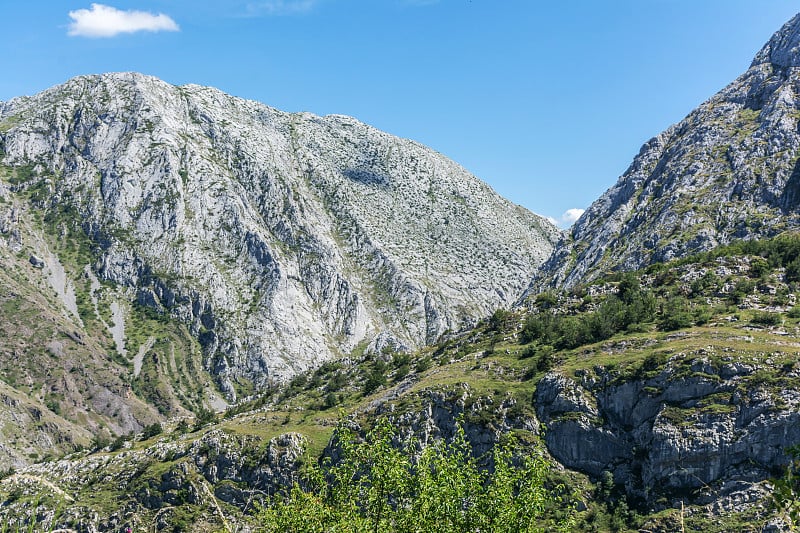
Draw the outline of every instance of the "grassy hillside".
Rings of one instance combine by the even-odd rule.
[[[691,439],[692,431],[728,421],[757,406],[761,418],[790,416],[799,393],[800,311],[796,297],[800,277],[800,237],[789,235],[760,243],[739,244],[632,274],[617,274],[567,293],[542,293],[516,312],[499,310],[473,330],[445,335],[438,344],[412,354],[388,352],[328,363],[215,416],[208,414],[147,429],[149,433],[118,439],[111,446],[40,464],[6,477],[0,484],[0,493],[5,502],[0,513],[10,523],[26,523],[33,512],[44,525],[58,512],[57,524],[72,527],[96,513],[96,524],[112,527],[130,523],[142,528],[156,526],[174,530],[234,530],[237,524],[258,523],[256,508],[304,477],[305,466],[338,452],[329,442],[341,419],[360,436],[380,420],[389,420],[397,430],[393,441],[398,446],[412,438],[422,445],[455,438],[460,426],[478,463],[489,467],[494,446],[513,434],[518,458],[544,453],[550,466],[544,484],[569,487],[549,508],[550,518],[560,516],[574,505],[577,531],[757,531],[777,514],[770,506],[770,478],[780,477],[789,459],[782,449],[761,471],[729,472],[702,485],[648,486],[645,473],[633,482],[618,473],[568,470],[555,460],[564,454],[552,444],[564,428],[615,431],[619,423],[601,404],[618,391],[633,387],[640,406],[651,402],[660,428],[673,430],[675,438]],[[541,403],[544,387],[572,382],[575,394],[557,408]],[[735,503],[728,484],[744,480],[752,485],[753,500]],[[629,461],[634,467],[653,451],[639,449]],[[63,494],[47,490],[53,473]]]

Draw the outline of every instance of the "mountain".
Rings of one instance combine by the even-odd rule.
[[[540,460],[544,473],[529,482],[552,497],[535,503],[557,521],[570,520],[575,531],[790,531],[797,521],[800,420],[800,303],[800,233],[796,230],[800,206],[796,90],[800,64],[800,14],[776,34],[758,55],[747,73],[680,122],[645,145],[626,173],[564,237],[545,221],[504,201],[452,162],[413,142],[390,137],[346,117],[288,114],[197,86],[176,87],[133,73],[78,78],[37,96],[0,104],[0,310],[0,465],[18,467],[0,472],[0,520],[18,529],[120,530],[126,527],[178,531],[250,530],[270,525],[263,510],[289,492],[315,506],[347,491],[365,498],[351,508],[353,520],[397,505],[397,492],[370,492],[362,473],[386,462],[345,460],[358,441],[384,435],[376,451],[385,461],[404,441],[413,455],[424,445],[448,454],[460,446],[487,470],[500,457]],[[514,310],[489,310],[512,302],[549,251],[554,250],[527,291],[542,291]],[[308,465],[359,473],[361,484],[328,486],[331,476]],[[431,470],[390,464],[385,473],[406,486],[405,475]],[[468,499],[451,498],[459,515]],[[458,467],[443,471],[464,481]]]
[[[800,18],[799,14],[785,24],[758,53],[745,73],[682,120],[646,143],[617,183],[592,204],[573,227],[565,241],[548,261],[528,292],[536,292],[546,287],[569,286],[595,278],[604,271],[627,270],[705,250],[739,239],[764,238],[800,226],[800,100],[797,93],[800,76]]]
[[[15,99],[0,105],[0,147],[4,172],[2,216],[9,222],[27,212],[28,241],[15,238],[15,221],[4,227],[5,248],[44,268],[31,270],[59,292],[65,316],[75,327],[93,321],[103,323],[131,377],[138,375],[161,338],[146,331],[132,332],[132,315],[183,324],[202,349],[202,362],[229,399],[333,358],[369,350],[407,350],[435,341],[444,331],[465,329],[497,308],[513,303],[561,233],[544,219],[506,201],[460,166],[418,143],[388,135],[348,117],[286,113],[209,88],[192,85],[176,87],[146,75],[123,73],[78,77],[35,96]]]
[[[272,523],[258,513],[259,506],[306,477],[308,465],[335,465],[345,453],[337,428],[347,428],[367,440],[389,427],[395,432],[390,442],[410,444],[417,459],[420,445],[448,451],[460,428],[478,464],[485,465],[494,451],[513,449],[517,458],[537,457],[550,467],[545,492],[554,498],[545,515],[577,512],[570,531],[674,532],[791,531],[771,503],[771,495],[791,458],[786,450],[800,442],[800,305],[784,275],[785,264],[800,257],[799,234],[718,249],[702,257],[655,266],[646,272],[618,275],[587,285],[583,294],[560,292],[541,296],[533,308],[496,313],[477,327],[412,354],[376,354],[358,361],[332,361],[272,388],[257,400],[200,421],[172,421],[77,452],[0,474],[0,521],[25,531],[33,515],[42,530],[109,531],[154,529],[165,531],[260,531]],[[375,455],[357,454],[351,472],[376,469]],[[412,482],[393,464],[379,466],[402,483]],[[373,495],[356,481],[338,490]],[[375,450],[383,458],[397,458],[385,444]],[[494,508],[508,504],[512,495],[493,497]],[[305,520],[331,517],[317,512],[303,514]],[[380,531],[415,531],[411,528],[381,526]],[[452,498],[452,490],[439,479],[436,486]],[[451,475],[463,476],[462,469],[447,468]],[[381,491],[393,503],[397,493]],[[460,476],[452,485],[468,486]]]

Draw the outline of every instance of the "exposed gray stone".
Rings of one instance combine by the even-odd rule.
[[[800,441],[800,394],[793,390],[770,390],[764,387],[751,388],[745,398],[732,393],[729,404],[713,404],[720,394],[734,392],[744,376],[758,369],[751,365],[739,365],[739,371],[732,373],[730,364],[719,369],[701,363],[705,377],[684,377],[670,363],[659,375],[649,378],[633,378],[619,385],[600,367],[595,368],[598,378],[590,381],[584,377],[581,383],[555,373],[548,374],[538,383],[535,400],[538,417],[546,425],[545,438],[550,452],[565,466],[583,471],[598,478],[606,471],[613,473],[616,482],[624,485],[632,496],[655,502],[659,496],[713,487],[707,501],[723,507],[728,499],[744,498],[748,491],[764,492],[756,486],[788,463],[787,449]],[[712,407],[702,409],[699,400],[712,402]],[[750,494],[750,500],[760,499]]]
[[[531,294],[552,286],[571,286],[594,278],[603,272],[616,269],[630,270],[709,249],[736,239],[751,239],[773,236],[785,230],[800,227],[800,165],[797,155],[800,144],[800,102],[797,91],[797,81],[800,77],[800,16],[796,16],[774,35],[758,54],[747,72],[693,111],[684,119],[647,142],[618,181],[587,209],[537,275],[526,293]]]
[[[41,186],[54,204],[81,214],[79,221],[102,254],[94,266],[98,277],[132,289],[141,305],[187,322],[202,343],[210,369],[218,374],[219,385],[233,397],[232,381],[241,376],[259,385],[285,377],[358,348],[408,350],[433,341],[447,330],[461,330],[518,298],[539,264],[549,255],[561,232],[544,219],[508,202],[452,161],[420,144],[383,133],[348,117],[291,114],[195,85],[177,87],[141,74],[120,73],[76,78],[40,94],[3,103],[0,116],[10,126],[0,134],[5,166],[33,165],[32,177],[19,187]],[[13,212],[0,220],[3,234],[13,227]]]

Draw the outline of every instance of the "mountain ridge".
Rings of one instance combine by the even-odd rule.
[[[138,527],[208,530],[264,525],[251,503],[291,490],[327,489],[296,484],[303,464],[334,465],[341,456],[335,419],[361,435],[383,419],[415,446],[450,447],[459,431],[480,466],[514,437],[518,456],[542,458],[551,468],[539,488],[566,487],[575,494],[547,512],[576,519],[574,528],[589,531],[784,531],[793,518],[776,507],[775,476],[798,471],[789,449],[800,439],[800,307],[797,296],[800,262],[800,137],[799,15],[771,39],[745,74],[643,147],[626,173],[580,219],[564,244],[559,230],[498,197],[462,169],[420,145],[386,135],[348,117],[285,113],[199,86],[175,87],[135,73],[80,78],[45,93],[0,106],[0,306],[4,314],[0,350],[0,464],[21,467],[0,477],[1,517],[22,527],[37,522],[85,530]],[[549,250],[553,251],[518,309],[497,309],[515,300]],[[73,449],[77,453],[51,462],[46,459]]]
[[[234,380],[263,383],[267,376],[279,378],[369,344],[369,349],[409,349],[433,341],[446,330],[466,327],[500,306],[509,305],[524,288],[524,280],[549,253],[561,232],[544,220],[505,200],[453,162],[415,142],[396,138],[342,115],[319,117],[306,113],[291,114],[196,85],[177,87],[135,72],[78,77],[37,95],[8,101],[0,114],[2,159],[9,168],[30,167],[28,187],[44,184],[44,210],[65,204],[79,213],[77,223],[95,244],[97,278],[136,290],[135,302],[184,321],[203,344],[207,365],[230,398],[236,397]]]
[[[548,260],[527,291],[527,295],[558,285],[570,286],[596,278],[602,272],[612,270],[633,270],[654,262],[665,261],[728,243],[733,239],[767,238],[800,225],[798,210],[800,174],[797,164],[800,141],[798,134],[799,101],[794,79],[800,62],[800,18],[800,14],[785,24],[759,51],[747,71],[678,122],[644,144],[630,166],[614,185],[592,204],[570,230],[564,242]]]

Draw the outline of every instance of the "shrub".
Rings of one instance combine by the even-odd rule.
[[[775,326],[780,325],[782,321],[782,317],[780,313],[764,312],[760,312],[756,311],[753,315],[750,322],[757,325],[770,326]]]
[[[430,357],[422,357],[417,363],[414,370],[418,373],[424,372],[431,368],[432,364],[432,361]]]
[[[537,353],[537,346],[530,345],[526,347],[519,353],[519,358],[521,359],[525,359],[530,358],[536,355]]]
[[[790,461],[783,476],[775,482],[772,498],[773,507],[777,509],[790,525],[791,531],[800,525],[800,445],[789,448]]]
[[[786,269],[785,276],[787,282],[793,282],[800,281],[800,257],[795,259],[786,265]]]
[[[91,444],[91,448],[94,452],[102,449],[110,445],[111,441],[108,435],[104,433],[97,433],[93,438]]]
[[[412,442],[403,448],[394,445],[398,435],[391,423],[384,418],[362,439],[342,423],[337,429],[335,438],[341,460],[334,464],[329,460],[308,465],[303,484],[295,484],[287,494],[274,498],[259,510],[258,517],[266,531],[391,531],[398,532],[435,531],[442,533],[469,531],[509,532],[568,529],[574,521],[574,512],[568,510],[563,518],[548,517],[547,512],[560,504],[559,496],[566,492],[563,486],[545,486],[549,465],[539,450],[520,458],[513,455],[514,440],[495,446],[492,459],[493,472],[480,468],[473,456],[462,425],[458,423],[452,443],[439,441],[419,452]]]
[[[156,422],[145,427],[142,436],[142,440],[146,440],[161,434],[163,429],[160,423]]]
[[[397,368],[395,372],[394,377],[395,381],[400,381],[406,377],[410,373],[410,368],[409,364],[405,364]]]
[[[347,383],[347,377],[342,371],[337,371],[329,381],[327,387],[327,391],[338,391],[342,389]]]
[[[325,404],[325,408],[331,408],[337,405],[339,402],[337,395],[332,392],[329,392],[326,396],[324,406]]]
[[[497,309],[488,320],[488,327],[489,331],[502,331],[508,328],[513,317],[512,313],[503,309]]]
[[[755,288],[756,284],[753,280],[743,279],[737,282],[733,290],[730,295],[730,299],[737,304],[741,303],[745,298],[746,296],[751,294]]]
[[[378,368],[374,368],[368,375],[363,387],[363,393],[365,396],[370,394],[386,384],[386,377],[384,371]]]
[[[770,270],[770,266],[767,260],[761,257],[755,257],[751,259],[748,275],[752,278],[760,278],[766,275]]]
[[[661,317],[658,324],[660,329],[664,331],[670,331],[690,327],[693,322],[693,318],[689,308],[689,303],[684,297],[675,296],[666,302],[662,308]]]
[[[198,428],[199,429],[208,423],[212,422],[216,420],[216,414],[211,410],[203,406],[202,406],[195,411],[196,421],[194,427],[195,432]]]
[[[552,367],[554,363],[554,359],[553,355],[555,351],[553,347],[548,345],[543,345],[545,346],[541,346],[537,353],[536,362],[536,367],[538,371],[544,372],[549,371]]]
[[[550,291],[546,291],[537,295],[535,299],[535,303],[539,309],[545,310],[550,309],[554,307],[558,304],[558,298],[554,293]]]
[[[109,447],[111,451],[116,451],[122,448],[123,447],[126,440],[126,436],[122,435],[118,435],[110,444]]]

